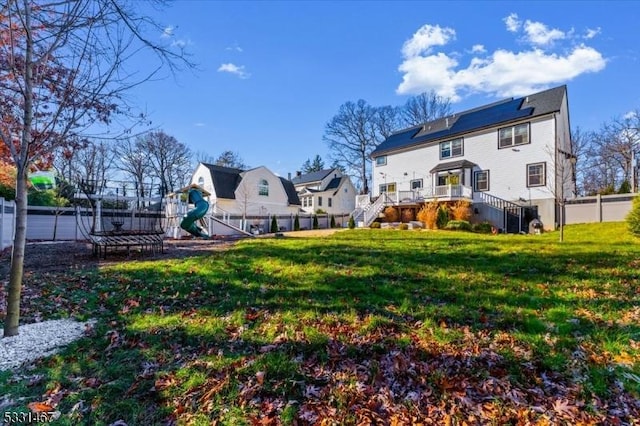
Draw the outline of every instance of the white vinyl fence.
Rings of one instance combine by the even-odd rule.
[[[1,251],[8,247],[12,246],[15,227],[15,216],[16,206],[14,201],[8,201],[1,197],[0,198],[0,251]]]

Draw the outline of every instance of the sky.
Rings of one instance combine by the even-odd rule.
[[[325,127],[343,103],[363,99],[372,106],[403,105],[409,97],[431,91],[451,99],[453,112],[459,112],[513,96],[523,96],[561,85],[567,84],[571,127],[596,131],[603,123],[640,109],[640,1],[472,1],[468,2],[334,1],[176,1],[164,9],[147,11],[161,26],[157,40],[186,50],[198,67],[135,87],[130,99],[147,112],[153,126],[176,138],[195,152],[214,158],[227,149],[236,152],[251,167],[265,166],[282,177],[297,172],[305,161],[319,155],[330,165],[328,148],[323,139]]]

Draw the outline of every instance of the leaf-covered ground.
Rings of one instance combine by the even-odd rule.
[[[540,236],[503,235],[489,236],[462,233],[388,230],[347,230],[326,238],[291,238],[244,240],[225,250],[147,260],[125,260],[69,270],[37,271],[25,276],[24,318],[33,320],[70,316],[98,321],[88,335],[59,354],[16,373],[0,372],[0,408],[5,411],[51,409],[59,412],[58,424],[487,424],[638,424],[640,413],[640,241],[629,236],[623,224],[567,226],[564,244],[554,232]]]

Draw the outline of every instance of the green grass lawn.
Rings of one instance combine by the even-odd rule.
[[[178,424],[408,424],[430,420],[437,424],[633,424],[640,416],[640,241],[630,236],[623,223],[567,226],[564,243],[559,243],[557,232],[536,236],[400,230],[347,230],[326,238],[287,238],[244,240],[228,251],[186,259],[121,263],[95,272],[82,271],[26,277],[26,285],[40,286],[44,298],[30,303],[46,320],[70,314],[79,319],[98,319],[93,333],[32,368],[13,373],[0,371],[0,395],[5,395],[3,411],[27,410],[28,402],[50,402],[61,414],[56,424],[111,424],[120,419],[131,425]]]

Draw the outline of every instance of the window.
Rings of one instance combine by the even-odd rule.
[[[411,190],[414,190],[423,188],[423,179],[418,179],[414,180],[411,180],[410,182],[410,186]]]
[[[321,207],[322,205],[322,198],[320,195],[318,198],[318,206]]]
[[[478,192],[485,191],[489,191],[489,170],[483,171],[476,171],[474,174],[474,191]]]
[[[204,176],[203,178],[202,176],[198,178],[197,184],[202,187],[204,186]]]
[[[268,196],[269,194],[269,186],[268,182],[264,179],[259,180],[258,189],[258,195],[263,196]]]
[[[444,174],[438,175],[438,186],[451,185],[459,185],[460,183],[460,174],[456,173],[448,173]]]
[[[463,154],[463,139],[462,138],[440,143],[440,158],[442,159],[460,156],[464,155]]]
[[[328,198],[328,207],[332,207],[332,198]]]
[[[387,164],[387,157],[385,156],[379,156],[381,157],[376,157],[375,162],[376,160],[376,166],[382,166]]]
[[[546,182],[546,163],[541,163],[527,164],[527,187],[545,186]]]
[[[381,194],[385,192],[395,192],[396,190],[396,183],[389,183],[385,184],[382,184],[379,186]]]
[[[513,146],[526,144],[530,143],[529,136],[529,123],[523,123],[515,126],[499,129],[499,148],[504,148]]]

